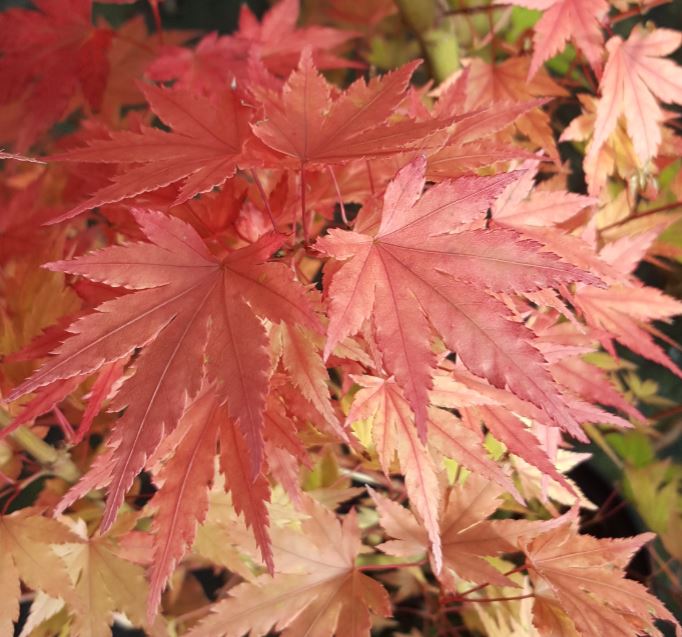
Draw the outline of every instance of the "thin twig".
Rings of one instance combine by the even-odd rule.
[[[467,603],[490,603],[497,602],[514,601],[531,598],[535,597],[534,593],[529,593],[529,594],[505,597],[481,598],[466,598],[457,600],[458,604]],[[459,612],[462,610],[458,607],[452,608],[444,608],[445,612]]]
[[[638,16],[642,16],[648,13],[652,9],[662,5],[669,4],[672,0],[656,0],[643,7],[635,7],[612,17],[608,22],[612,25],[629,18]]]
[[[485,583],[477,586],[467,590],[461,593],[457,594],[458,597],[463,597],[480,590],[486,587],[491,585],[490,581]],[[522,564],[511,569],[507,571],[502,574],[504,576],[508,576],[522,571],[526,569],[526,565]]]
[[[609,230],[626,224],[632,221],[644,218],[660,212],[666,212],[682,206],[682,201],[677,201],[675,202],[644,211],[640,213],[612,223],[599,229],[600,232],[604,232]]]
[[[272,210],[270,205],[268,196],[267,196],[260,180],[255,170],[251,168],[251,175],[258,190],[260,195],[263,200],[266,210],[274,230],[276,233],[281,234],[277,227]]]
[[[334,186],[336,191],[337,197],[340,207],[341,216],[344,223],[347,227],[351,227],[347,216],[345,207],[339,186],[335,174],[331,165],[328,165],[328,169]]]

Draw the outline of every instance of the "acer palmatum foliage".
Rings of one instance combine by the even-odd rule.
[[[44,0],[0,13],[0,159],[6,160],[0,183],[1,382],[0,479],[0,634],[106,636],[118,616],[154,635],[231,636],[269,634],[361,637],[373,629],[400,630],[391,618],[407,596],[425,598],[412,634],[443,634],[463,624],[491,635],[612,637],[659,634],[656,618],[678,626],[673,615],[641,584],[625,578],[625,565],[653,535],[608,540],[580,533],[579,509],[594,507],[565,473],[584,457],[569,450],[572,441],[604,440],[595,425],[617,430],[647,426],[645,415],[615,373],[630,367],[616,343],[682,377],[653,324],[682,313],[682,302],[642,283],[634,273],[641,260],[680,259],[680,247],[658,237],[677,219],[682,182],[675,158],[682,147],[665,104],[682,104],[682,70],[668,57],[681,44],[680,32],[641,25],[613,32],[632,13],[623,2],[517,2],[542,13],[535,25],[532,55],[501,20],[492,32],[454,10],[452,34],[439,25],[438,38],[460,33],[461,68],[420,35],[427,64],[405,58],[397,14],[405,2],[318,3],[302,24],[297,0],[282,0],[259,19],[244,5],[236,34],[224,35],[148,34],[140,16],[116,27],[92,18],[91,0]],[[229,573],[227,595],[212,605],[190,575],[206,566]],[[556,142],[574,141],[572,160],[584,156],[585,195]],[[438,88],[427,82],[430,67],[454,71]],[[558,99],[581,111],[568,125],[555,108]],[[528,19],[519,9],[487,7],[489,15]],[[16,625],[26,600],[31,614]],[[414,12],[402,18],[418,30]]]

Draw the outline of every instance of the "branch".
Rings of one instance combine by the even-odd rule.
[[[34,457],[40,464],[49,469],[52,474],[70,483],[76,482],[80,476],[80,472],[67,453],[56,449],[37,436],[23,425],[13,432],[10,436],[14,442]],[[9,414],[4,410],[0,410],[0,427],[6,427],[11,421]]]

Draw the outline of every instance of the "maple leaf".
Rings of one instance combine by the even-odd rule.
[[[92,387],[86,408],[83,414],[81,422],[72,442],[75,445],[82,441],[85,436],[89,431],[95,418],[100,411],[104,403],[116,390],[123,376],[128,359],[120,359],[102,367]]]
[[[528,226],[542,228],[553,227],[570,219],[587,207],[597,203],[597,199],[561,190],[541,190],[533,188],[539,162],[535,157],[524,164],[527,168],[519,179],[510,185],[494,203],[491,216],[499,223],[522,229]]]
[[[656,333],[655,329],[646,325],[649,320],[666,320],[682,312],[682,303],[677,300],[662,293],[657,289],[644,286],[630,286],[620,285],[604,290],[589,288],[577,290],[574,299],[577,308],[584,314],[586,322],[592,327],[605,348],[617,359],[618,357],[612,342],[616,340],[636,353],[665,367],[682,378],[682,371],[654,340],[649,332]]]
[[[93,109],[99,109],[109,69],[107,54],[112,35],[110,28],[94,28],[91,22],[91,0],[38,0],[33,3],[37,10],[13,8],[0,13],[0,31],[3,35],[0,45],[0,105],[17,100],[21,102],[23,116],[18,133],[17,146],[21,151],[31,145],[39,135],[64,116],[74,95],[79,92]]]
[[[383,471],[389,477],[394,457],[397,453],[411,505],[419,514],[429,539],[436,573],[440,573],[442,562],[441,538],[439,528],[440,506],[438,468],[433,456],[450,458],[485,479],[497,483],[501,489],[513,494],[519,501],[523,501],[511,480],[488,456],[484,448],[482,439],[451,414],[441,409],[433,408],[429,410],[429,436],[428,445],[423,445],[417,437],[414,425],[414,417],[404,397],[394,382],[368,376],[353,376],[354,380],[363,387],[354,397],[347,421],[351,423],[362,421],[371,424],[371,435]]]
[[[140,89],[139,79],[143,77],[150,64],[167,48],[173,43],[185,42],[194,35],[194,31],[164,29],[162,43],[156,34],[149,34],[145,17],[139,14],[118,27],[109,50],[109,61],[112,71],[108,76],[102,99],[101,114],[113,125],[119,125],[122,109],[129,105],[142,103],[144,97]]]
[[[72,524],[77,541],[64,543],[55,548],[66,567],[73,583],[75,601],[73,627],[74,635],[81,637],[109,637],[114,611],[124,612],[136,625],[145,626],[145,601],[148,588],[142,567],[121,557],[120,536],[134,522],[134,518],[105,535],[98,535],[88,538],[85,524],[82,519]]]
[[[485,557],[518,550],[506,535],[517,541],[519,534],[525,538],[541,527],[531,527],[523,520],[517,526],[509,522],[491,521],[486,519],[499,508],[502,488],[475,474],[470,474],[463,484],[457,484],[449,490],[444,498],[439,530],[444,569],[437,572],[443,584],[450,590],[455,590],[454,574],[463,579],[476,583],[488,583],[503,586],[515,585],[509,579],[486,561]],[[424,529],[409,510],[370,489],[370,493],[376,504],[382,526],[391,539],[379,545],[380,549],[388,554],[400,557],[412,556],[426,550],[429,545]]]
[[[299,0],[282,0],[265,13],[260,23],[246,4],[240,6],[239,27],[233,34],[218,37],[214,32],[205,37],[192,49],[167,47],[147,69],[147,75],[155,80],[164,82],[176,80],[179,87],[209,92],[234,80],[239,84],[253,82],[248,64],[255,56],[267,70],[279,76],[285,76],[296,67],[302,51],[306,48],[310,48],[317,67],[321,69],[331,68],[362,67],[359,63],[339,57],[329,51],[357,36],[354,32],[314,25],[297,28],[299,13]]]
[[[485,424],[492,435],[506,446],[510,452],[518,456],[566,488],[569,492],[573,492],[573,488],[563,475],[557,470],[545,451],[541,447],[536,437],[527,430],[519,418],[507,409],[493,406],[480,406],[474,412]]]
[[[351,26],[356,29],[373,32],[377,24],[387,17],[396,13],[398,7],[390,0],[373,0],[360,4],[349,4],[341,0],[324,0],[313,8],[316,19],[322,23],[332,22]]]
[[[431,59],[439,39],[412,37],[399,24],[416,3],[273,0],[261,21],[244,5],[233,34],[161,31],[159,0],[148,0],[157,30],[149,35],[143,16],[117,27],[91,22],[91,0],[35,0],[30,8],[0,12],[0,139],[17,146],[0,154],[0,396],[0,524],[0,633],[108,637],[119,618],[156,636],[175,631],[201,637],[271,634],[356,637],[403,630],[386,617],[394,604],[418,596],[439,615],[437,625],[507,637],[602,637],[659,634],[653,620],[672,617],[642,586],[623,579],[625,562],[649,536],[608,542],[578,535],[578,507],[597,509],[566,475],[589,454],[564,449],[563,430],[588,443],[580,423],[631,426],[608,408],[646,420],[610,378],[627,371],[627,387],[641,394],[632,364],[614,361],[618,343],[682,376],[682,372],[658,340],[674,345],[656,324],[682,312],[682,303],[640,282],[633,275],[642,260],[677,259],[680,139],[665,103],[681,102],[682,75],[669,56],[682,39],[674,30],[635,27],[627,38],[609,28],[663,0],[613,0],[511,0],[541,11],[531,55],[522,21],[502,19],[459,40],[463,68],[434,89],[427,64],[414,79],[416,46]],[[661,527],[665,547],[677,550],[674,466],[662,461],[624,476],[647,520]],[[591,198],[566,190],[580,181],[575,162],[562,162],[555,138],[572,101],[583,110],[558,139],[576,141]],[[232,573],[219,602],[211,606],[193,571],[209,566]],[[64,496],[70,474],[52,463],[59,426],[67,447],[56,454],[88,471]],[[577,67],[544,64],[570,41],[577,46]],[[581,59],[587,59],[602,86],[584,93]],[[71,519],[45,520],[39,507],[71,508]],[[26,156],[38,138],[48,166]],[[142,470],[148,471],[156,491],[136,488]],[[571,511],[542,522],[539,506],[554,515],[558,504]],[[357,480],[383,486],[366,498]],[[385,540],[374,554],[377,514]],[[363,498],[359,526],[349,500]],[[78,222],[71,217],[94,207],[101,209]],[[36,508],[6,515],[35,498]],[[340,57],[358,37],[352,60]],[[15,429],[35,420],[33,431]]]
[[[596,199],[560,190],[549,191],[533,189],[535,175],[537,171],[538,160],[527,162],[528,167],[518,181],[509,185],[492,207],[491,215],[494,226],[508,227],[518,230],[527,236],[540,242],[548,249],[567,261],[600,277],[606,282],[618,282],[623,276],[596,254],[593,248],[580,237],[564,232],[558,232],[553,228],[573,218],[586,207],[597,203]],[[553,300],[543,293],[542,299],[532,294],[528,298],[543,305],[553,304],[566,315],[567,309],[558,305],[558,298]]]
[[[588,363],[579,357],[570,357],[555,363],[552,367],[552,373],[561,383],[589,402],[598,403],[616,408],[633,418],[642,422],[646,422],[646,417],[635,407],[629,403],[623,395],[617,391],[605,372],[594,365]]]
[[[609,5],[605,0],[513,0],[512,4],[520,5],[530,9],[545,11],[535,26],[533,58],[528,73],[528,78],[532,78],[544,62],[561,51],[570,38],[584,54],[597,75],[601,75],[603,48],[603,36],[601,22],[608,13]]]
[[[512,393],[492,386],[461,368],[456,368],[446,374],[440,373],[434,377],[434,387],[430,394],[433,403],[442,407],[459,410],[465,423],[475,429],[484,424],[487,431],[495,438],[504,444],[511,453],[515,454],[572,492],[572,486],[556,468],[534,433],[528,429],[524,421],[551,427],[552,420],[536,406],[520,399]],[[513,493],[506,484],[497,479],[498,484]]]
[[[197,527],[196,537],[192,549],[192,553],[202,557],[217,565],[222,566],[241,577],[246,581],[253,581],[255,576],[248,564],[244,559],[244,553],[253,559],[257,559],[257,548],[254,544],[254,535],[248,531],[235,512],[231,497],[220,483],[222,476],[217,476],[212,489],[209,493],[209,506],[206,518],[202,524]]]
[[[556,634],[557,627],[563,624],[574,628],[584,637],[601,637],[612,634],[635,637],[642,634],[661,635],[652,622],[655,616],[675,624],[677,636],[682,635],[682,630],[672,614],[639,583],[624,578],[624,568],[634,553],[654,537],[650,532],[632,538],[614,539],[599,539],[586,535],[578,535],[574,520],[569,521],[538,536],[530,542],[523,538],[519,543],[526,553],[527,565],[535,589],[534,622],[542,634]],[[558,634],[576,634],[562,631]]]
[[[420,148],[429,143],[429,135],[447,126],[452,120],[417,122],[408,120],[391,123],[387,122],[405,96],[409,80],[419,63],[410,63],[391,73],[371,80],[367,84],[361,77],[333,101],[331,87],[316,69],[308,49],[301,56],[299,67],[289,77],[280,94],[263,93],[259,96],[264,112],[264,119],[253,125],[254,135],[279,154],[273,159],[279,167],[283,164],[298,167],[341,163],[353,159],[393,154],[405,150]]]
[[[442,561],[440,539],[438,531],[439,497],[437,471],[435,464],[425,445],[417,437],[412,412],[395,384],[371,377],[355,378],[364,386],[355,397],[348,418],[349,424],[364,419],[372,419],[372,434],[379,459],[385,474],[389,475],[392,462],[396,452],[400,461],[401,469],[405,476],[406,489],[411,502],[420,515],[428,534],[433,553],[436,572],[440,572]]]
[[[80,541],[66,526],[59,521],[43,517],[38,509],[25,508],[12,514],[0,516],[0,571],[3,575],[0,579],[0,632],[4,635],[13,635],[12,623],[19,619],[19,607],[21,592],[20,580],[36,591],[41,590],[54,597],[59,597],[73,603],[71,592],[72,587],[65,567],[52,547],[68,542]]]
[[[116,426],[107,452],[72,492],[69,500],[80,497],[91,489],[111,485],[102,525],[109,529],[125,493],[151,453],[158,447],[164,434],[173,430],[185,409],[185,400],[197,394],[205,363],[208,377],[217,383],[220,396],[227,400],[230,417],[237,421],[246,438],[254,477],[258,474],[262,456],[262,430],[270,364],[267,334],[259,318],[296,323],[320,332],[320,323],[306,301],[304,289],[296,286],[285,264],[264,262],[281,243],[282,236],[268,235],[257,243],[231,253],[222,259],[214,257],[191,225],[157,212],[136,210],[134,216],[151,242],[112,247],[73,260],[49,264],[50,269],[81,275],[95,281],[136,290],[134,294],[108,301],[70,327],[72,335],[45,365],[7,397],[11,400],[62,378],[92,373],[103,365],[129,355],[137,347],[143,347],[132,382],[126,382],[112,404],[113,411],[128,407]]]
[[[241,148],[250,134],[249,123],[250,109],[242,104],[239,96],[231,89],[222,90],[213,100],[194,93],[148,86],[142,89],[152,111],[173,130],[169,132],[156,128],[143,127],[140,133],[126,131],[112,132],[109,139],[90,141],[87,147],[78,148],[53,156],[52,160],[117,164],[123,169],[111,178],[112,183],[100,189],[89,198],[55,218],[51,223],[64,221],[92,208],[126,199],[173,184],[180,184],[180,190],[173,203],[177,205],[222,184],[235,173],[238,165],[245,161]]]
[[[27,404],[23,405],[18,415],[5,427],[0,432],[0,440],[10,434],[24,424],[33,421],[38,417],[52,410],[76,389],[83,380],[83,376],[76,376],[66,380],[60,379],[51,384],[40,389],[32,399]]]
[[[624,114],[628,133],[632,140],[636,154],[643,166],[655,156],[661,141],[661,123],[664,116],[657,100],[682,104],[682,68],[672,61],[663,58],[676,50],[682,43],[682,33],[667,29],[658,29],[648,32],[640,28],[634,28],[626,42],[618,36],[612,37],[606,44],[609,56],[600,85],[602,96],[598,104],[592,142],[585,160],[586,165],[594,161],[597,153],[616,128],[620,116]]]
[[[300,0],[283,0],[267,11],[260,22],[247,5],[242,5],[239,21],[239,28],[232,37],[237,42],[254,50],[267,68],[272,72],[282,76],[290,72],[298,62],[301,52],[307,48],[313,52],[318,68],[341,68],[358,65],[329,52],[358,35],[354,32],[316,25],[297,27],[300,15]]]
[[[543,409],[555,423],[579,435],[579,426],[566,407],[545,366],[541,354],[531,345],[532,335],[524,326],[505,319],[506,309],[488,291],[526,292],[581,279],[596,283],[596,278],[561,261],[537,243],[512,230],[467,230],[467,224],[482,216],[497,194],[516,177],[512,174],[485,178],[473,177],[442,183],[426,191],[422,197],[426,160],[422,155],[402,169],[386,190],[381,224],[376,236],[334,229],[316,243],[319,251],[345,262],[327,286],[330,319],[325,357],[341,339],[358,331],[363,321],[371,315],[386,369],[394,375],[414,411],[419,432],[424,440],[428,399],[435,359],[430,347],[431,325],[470,370],[487,378],[495,386],[504,387]]]
[[[273,629],[282,632],[283,637],[291,637],[301,635],[359,637],[369,634],[370,624],[369,610],[384,616],[390,615],[390,603],[385,589],[376,581],[361,572],[355,565],[356,556],[363,550],[354,513],[347,514],[341,525],[333,513],[308,498],[303,501],[303,511],[309,517],[302,522],[300,531],[284,528],[273,531],[273,546],[278,572],[274,577],[262,576],[251,583],[245,583],[231,589],[229,598],[213,606],[211,614],[188,633],[188,637],[239,637],[246,633],[258,637],[268,634]]]
[[[529,102],[532,98],[565,96],[567,92],[542,69],[530,80],[528,72],[531,61],[528,56],[509,57],[501,63],[490,63],[480,58],[474,58],[471,62],[463,91],[465,95],[464,103],[467,109],[477,109],[487,105],[493,117],[497,116],[501,122],[505,111],[514,110],[525,103],[529,106],[539,106],[544,102],[537,100]],[[515,123],[515,128],[545,151],[558,163],[559,157],[549,117],[547,113],[538,108],[531,110],[527,108],[506,124]]]
[[[533,155],[522,150],[509,146],[484,141],[464,144],[449,144],[428,157],[427,178],[436,181],[445,178],[451,178],[464,175],[480,168],[517,159],[530,159]]]
[[[469,77],[463,78],[464,108],[471,109],[486,104],[492,104],[511,101],[516,102],[529,100],[533,98],[567,96],[566,90],[559,84],[545,71],[541,70],[529,79],[528,73],[532,58],[526,55],[509,58],[501,62],[493,64],[479,58],[472,59],[467,72]]]

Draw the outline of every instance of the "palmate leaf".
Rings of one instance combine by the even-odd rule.
[[[532,98],[547,98],[567,95],[565,90],[546,73],[540,71],[532,79],[528,77],[528,71],[531,60],[528,56],[509,57],[501,63],[490,63],[481,58],[474,58],[469,68],[469,74],[466,86],[466,99],[465,104],[468,109],[478,109],[484,106],[493,114],[503,114],[510,109],[518,108],[519,103],[532,104]],[[560,161],[549,116],[545,111],[537,108],[521,114],[515,121],[515,128],[535,145],[549,155],[556,162]],[[536,105],[548,101],[535,99]],[[477,128],[474,118],[474,130]]]
[[[647,326],[647,322],[653,320],[668,320],[682,311],[682,303],[654,288],[645,286],[617,285],[605,290],[589,288],[577,290],[574,301],[577,307],[584,315],[588,325],[594,329],[596,335],[606,349],[616,357],[613,341],[617,341],[638,354],[665,367],[678,376],[682,378],[682,371],[654,340],[651,333],[656,333],[655,329]]]
[[[16,133],[18,150],[24,150],[33,144],[40,135],[63,117],[74,102],[85,101],[95,110],[99,109],[110,71],[108,54],[113,34],[112,30],[104,26],[96,27],[91,23],[92,0],[39,0],[33,4],[36,10],[16,8],[3,11],[0,17],[0,30],[2,37],[0,44],[0,106],[18,100],[22,109],[21,123]]]
[[[122,612],[137,625],[145,625],[144,607],[148,589],[143,567],[122,557],[120,541],[123,533],[129,530],[136,520],[131,515],[107,534],[88,537],[85,523],[81,520],[74,524],[75,541],[57,545],[53,548],[60,556],[73,583],[73,601],[70,606],[74,612],[73,633],[75,637],[106,637],[110,634],[115,612]]]
[[[230,591],[230,597],[214,606],[211,614],[188,633],[188,637],[240,637],[247,633],[253,637],[260,637],[269,633],[272,629],[282,631],[284,637],[307,635],[318,637],[363,637],[369,633],[370,623],[369,610],[384,616],[391,614],[387,592],[378,582],[359,571],[355,564],[356,556],[363,551],[355,513],[346,514],[341,524],[334,514],[312,499],[306,498],[301,509],[308,517],[302,522],[300,531],[289,528],[273,530],[273,549],[278,572],[274,577],[262,576],[252,583],[244,583]]]
[[[372,434],[378,457],[385,474],[389,475],[394,456],[398,456],[402,472],[405,476],[406,489],[413,506],[420,514],[434,557],[434,567],[436,572],[440,572],[442,565],[442,554],[438,529],[439,507],[437,467],[425,444],[418,439],[411,410],[395,383],[372,377],[355,378],[363,387],[354,398],[353,406],[348,416],[349,423],[364,419],[370,419],[372,423]]]
[[[239,27],[233,34],[218,36],[214,33],[207,35],[192,49],[176,47],[166,47],[151,65],[147,72],[153,80],[165,82],[176,80],[176,86],[196,91],[212,92],[218,87],[229,83],[234,78],[238,84],[249,82],[250,63],[255,55],[269,72],[285,77],[297,65],[302,50],[309,47],[312,51],[317,67],[321,69],[334,68],[361,67],[362,65],[334,54],[330,51],[357,35],[353,32],[317,25],[298,27],[300,8],[300,0],[282,0],[265,13],[260,23],[247,4],[240,5]]]
[[[80,538],[59,521],[43,517],[38,509],[27,508],[9,515],[0,517],[0,609],[0,631],[4,636],[13,634],[12,623],[19,618],[21,587],[20,580],[35,590],[41,590],[54,597],[60,597],[72,604],[81,612],[77,599],[74,595],[66,567],[54,551],[54,547],[65,543],[80,542]]]
[[[269,483],[261,473],[253,482],[244,437],[228,416],[224,405],[220,405],[211,387],[204,387],[185,413],[179,425],[158,449],[156,456],[165,458],[154,471],[154,481],[158,488],[148,507],[155,513],[151,529],[154,534],[153,555],[150,571],[150,589],[146,615],[150,624],[157,611],[163,590],[176,565],[191,546],[196,536],[198,524],[204,523],[209,506],[209,490],[213,481],[216,446],[220,443],[220,470],[225,476],[225,488],[230,491],[235,512],[243,515],[246,526],[251,527],[262,557],[270,573],[275,572],[268,530],[269,518],[266,504],[270,498]]]
[[[279,167],[287,164],[293,167],[337,164],[356,159],[385,156],[408,150],[418,149],[429,143],[429,136],[447,127],[454,119],[419,122],[407,120],[390,123],[389,119],[405,97],[410,78],[418,64],[410,63],[391,73],[366,83],[362,78],[354,83],[336,99],[332,99],[332,87],[316,69],[310,51],[306,50],[302,55],[298,69],[292,72],[282,90],[282,95],[267,93],[259,96],[263,103],[264,119],[253,125],[254,134],[270,148],[277,152],[268,161]]]
[[[544,62],[561,51],[570,39],[580,48],[592,67],[598,75],[602,72],[603,38],[601,21],[609,11],[609,4],[604,0],[515,0],[511,3],[545,12],[535,26],[533,57],[527,77],[532,78]]]
[[[545,366],[542,355],[532,346],[532,333],[522,325],[505,319],[508,310],[490,292],[528,292],[574,281],[598,284],[598,278],[566,263],[534,241],[512,230],[467,229],[470,223],[481,218],[493,200],[516,176],[512,174],[483,178],[466,178],[442,183],[421,194],[424,187],[425,158],[419,157],[401,170],[385,192],[382,220],[376,236],[334,229],[315,244],[321,252],[346,263],[336,271],[328,287],[330,321],[325,353],[327,357],[341,339],[358,331],[364,320],[371,317],[386,369],[394,375],[414,411],[420,436],[425,437],[428,397],[435,360],[429,341],[434,330],[471,371],[537,405],[559,426],[579,436],[580,429]]]
[[[487,583],[503,586],[513,585],[509,578],[487,562],[484,558],[518,551],[517,545],[521,538],[529,540],[544,530],[551,529],[557,522],[530,522],[523,520],[491,520],[487,519],[500,507],[503,489],[483,477],[472,474],[463,482],[446,489],[442,497],[442,508],[438,533],[442,549],[443,569],[436,573],[446,590],[456,591],[456,576],[465,580],[481,584]],[[378,548],[390,555],[401,557],[416,555],[429,549],[429,541],[422,525],[412,512],[378,493],[370,489],[370,493],[377,507],[381,525],[390,539],[380,544]]]
[[[213,100],[190,92],[145,86],[142,89],[152,111],[172,129],[169,133],[157,128],[142,127],[141,132],[112,132],[109,139],[91,141],[86,147],[73,149],[62,154],[53,156],[52,160],[117,164],[123,169],[111,179],[111,183],[98,190],[89,198],[55,218],[52,223],[64,221],[92,208],[126,199],[176,183],[181,186],[175,201],[176,205],[223,183],[236,172],[238,164],[247,163],[241,149],[251,133],[248,125],[251,112],[241,101],[240,96],[230,89],[222,90]]]
[[[451,413],[432,407],[428,413],[429,438],[426,446],[418,438],[414,423],[414,416],[399,387],[393,381],[369,376],[353,376],[354,380],[362,387],[355,395],[347,420],[350,424],[362,420],[371,424],[371,434],[381,467],[386,475],[390,475],[394,457],[398,457],[401,472],[405,477],[406,490],[412,506],[419,515],[429,539],[436,573],[440,573],[442,565],[442,553],[439,528],[440,507],[438,466],[441,456],[454,460],[522,501],[513,483],[497,464],[489,458],[483,446],[483,441],[467,428]]]
[[[661,131],[663,113],[657,99],[665,102],[682,104],[682,68],[673,61],[663,57],[674,52],[682,43],[682,33],[667,29],[659,29],[649,32],[636,27],[625,41],[616,35],[606,43],[609,56],[600,85],[602,96],[598,104],[593,138],[585,163],[593,162],[597,153],[616,128],[619,117],[624,114],[628,133],[632,140],[637,157],[643,165],[656,155],[662,138]]]
[[[563,524],[540,535],[531,541],[521,538],[518,543],[527,555],[527,563],[532,581],[538,591],[534,605],[534,623],[543,634],[576,634],[570,630],[575,628],[582,637],[602,637],[606,635],[620,635],[632,637],[643,634],[656,635],[663,634],[655,627],[654,618],[661,618],[675,625],[676,636],[682,635],[682,629],[670,612],[639,583],[624,578],[624,568],[634,553],[654,537],[649,532],[632,538],[602,539],[578,534],[575,522],[570,519]],[[557,632],[559,626],[569,626]]]
[[[194,229],[184,222],[156,212],[135,211],[136,219],[151,242],[113,247],[70,261],[53,263],[49,268],[87,277],[92,280],[137,291],[101,305],[94,314],[82,318],[71,327],[72,335],[43,367],[10,394],[10,401],[56,380],[93,372],[108,363],[127,356],[137,347],[145,347],[136,364],[135,376],[122,387],[111,407],[116,410],[127,408],[108,442],[109,451],[72,491],[66,501],[73,501],[93,488],[108,486],[110,492],[101,526],[109,528],[128,488],[150,454],[156,450],[164,433],[172,432],[184,411],[186,399],[197,395],[204,366],[220,397],[245,436],[253,477],[259,474],[263,453],[262,430],[270,364],[267,335],[259,317],[301,325],[319,332],[321,324],[307,302],[304,289],[294,283],[291,272],[282,263],[264,263],[283,239],[272,234],[221,259],[214,257]]]
[[[578,534],[578,506],[593,507],[567,475],[588,454],[570,452],[563,430],[588,443],[583,424],[630,427],[621,415],[646,420],[616,382],[620,372],[638,397],[636,363],[612,361],[618,344],[682,374],[671,356],[654,342],[656,326],[682,310],[682,303],[634,279],[641,262],[680,257],[675,236],[657,237],[678,216],[680,132],[664,105],[680,101],[680,69],[667,59],[681,38],[673,29],[632,28],[621,21],[648,8],[601,0],[511,0],[540,11],[532,52],[527,48],[529,15],[519,11],[454,42],[447,24],[469,19],[436,9],[431,28],[414,38],[405,32],[417,1],[272,0],[261,20],[244,5],[234,34],[148,32],[142,16],[122,26],[106,25],[92,0],[33,0],[33,8],[0,13],[0,133],[0,262],[0,633],[106,637],[127,620],[152,635],[357,637],[410,630],[402,602],[418,596],[424,608],[413,631],[486,630],[500,637],[616,637],[657,632],[653,620],[671,615],[639,585],[624,580],[624,562],[648,537],[606,542]],[[556,146],[563,116],[580,103],[585,111],[561,138],[576,140],[593,198],[567,191],[581,179]],[[450,43],[462,53],[460,69],[438,87],[431,84],[435,47]],[[675,485],[655,480],[635,495],[671,505]],[[215,604],[200,572],[207,568],[226,583]],[[570,42],[576,47],[552,63],[552,76],[543,64]],[[411,57],[419,45],[430,58],[421,66]],[[70,517],[45,518],[48,506]],[[47,155],[43,166],[21,153]],[[486,623],[473,609],[491,609]]]

